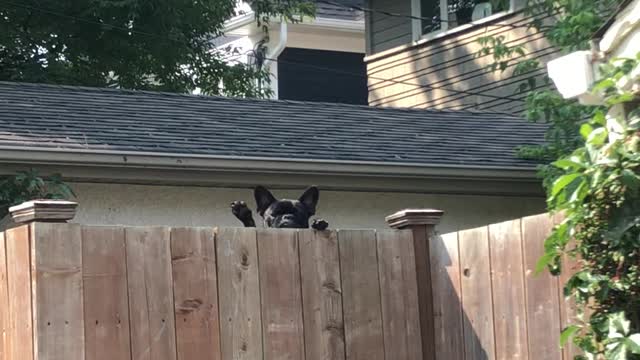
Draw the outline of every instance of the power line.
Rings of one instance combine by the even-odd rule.
[[[385,15],[390,17],[394,17],[405,18],[415,20],[426,21],[430,23],[430,25],[438,25],[441,23],[457,23],[457,21],[451,21],[442,19],[434,20],[438,17],[429,18],[425,17],[406,14],[397,13],[354,5],[348,5],[335,2],[327,0],[316,0],[316,2],[339,7],[370,13],[375,13]],[[491,24],[485,25],[491,27],[500,27],[521,28],[525,27],[530,28],[530,24],[524,25],[518,25],[506,23],[502,23],[498,24]]]
[[[521,99],[510,97],[478,93],[464,90],[451,89],[449,88],[422,84],[418,84],[400,80],[388,79],[368,75],[364,75],[352,72],[309,64],[269,58],[265,57],[264,59],[278,63],[303,66],[320,70],[332,72],[338,74],[346,75],[368,79],[380,80],[381,81],[413,86],[417,88],[423,88],[431,90],[439,90],[468,95],[481,96],[494,99],[516,101],[525,101]]]
[[[339,74],[358,77],[366,79],[372,79],[390,83],[407,85],[431,90],[440,90],[453,93],[485,97],[493,99],[516,101],[522,102],[524,100],[516,98],[479,93],[463,90],[452,89],[444,87],[421,84],[417,84],[405,81],[391,79],[387,79],[363,74],[325,67],[304,63],[288,61],[265,57],[262,59],[279,63],[302,66],[319,70],[331,72]],[[128,28],[90,20],[46,9],[0,0],[0,3],[4,3],[12,6],[41,12],[48,13],[53,15],[96,25],[104,26],[108,28],[124,31],[130,34],[137,34],[172,41],[183,44],[189,44],[186,42],[176,39],[172,39],[164,36]]]

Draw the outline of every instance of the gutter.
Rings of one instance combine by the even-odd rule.
[[[141,168],[148,169],[218,171],[266,173],[286,173],[309,174],[400,177],[423,177],[447,179],[496,179],[531,182],[536,181],[536,169],[519,167],[428,164],[398,163],[367,161],[324,160],[306,159],[224,156],[189,154],[163,153],[77,149],[42,149],[23,147],[0,147],[0,164],[17,164],[27,166],[43,165],[70,166],[91,166],[121,168]]]
[[[249,11],[249,12],[231,19],[225,22],[223,26],[223,32],[226,33],[255,22],[255,14],[253,11]]]
[[[269,59],[277,59],[278,57],[286,47],[288,39],[288,26],[286,21],[281,21],[280,23],[279,42],[271,50],[267,55],[267,59],[265,61],[265,66],[269,66],[273,60]]]
[[[321,17],[317,17],[308,22],[304,21],[294,24],[298,26],[318,28],[322,28],[328,30],[341,31],[359,33],[364,33],[365,29],[364,20],[360,20],[356,21],[352,20],[345,20]],[[256,21],[254,12],[251,11],[236,17],[225,22],[223,26],[223,33],[231,32],[244,26],[252,24]],[[276,23],[284,23],[280,17],[272,17],[269,22]]]

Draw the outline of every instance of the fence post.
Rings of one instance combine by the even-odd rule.
[[[443,211],[434,209],[406,209],[386,217],[387,224],[392,228],[397,229],[410,229],[413,233],[416,268],[416,275],[418,284],[418,295],[423,356],[424,360],[432,360],[436,358],[435,350],[434,319],[431,272],[430,259],[429,241],[435,234],[435,227],[439,222],[444,213]]]
[[[59,200],[33,200],[10,208],[10,229],[4,231],[4,258],[0,260],[6,264],[6,271],[4,279],[6,283],[6,294],[0,294],[8,299],[8,318],[3,325],[7,332],[5,341],[9,350],[4,357],[8,360],[36,360],[51,359],[82,360],[84,356],[83,304],[82,293],[82,272],[80,228],[78,224],[65,224],[74,217],[77,203]]]

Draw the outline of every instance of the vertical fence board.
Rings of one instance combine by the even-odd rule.
[[[462,290],[462,301],[464,312],[463,316],[465,352],[465,359],[495,359],[495,346],[491,287],[489,243],[487,227],[459,232],[460,260],[462,272],[461,282]]]
[[[9,295],[7,279],[7,270],[5,240],[5,233],[0,231],[0,332],[0,360],[9,360],[7,352],[8,338],[7,339],[9,324],[9,302],[8,297]]]
[[[459,257],[458,233],[457,232],[430,239],[431,269],[433,289],[434,307],[434,327],[436,360],[464,360],[463,323],[463,317],[461,299],[461,279]]]
[[[5,236],[7,263],[7,274],[9,298],[9,306],[8,310],[9,316],[8,347],[7,355],[9,359],[33,360],[33,337],[31,277],[30,258],[30,225],[23,225],[6,231]]]
[[[321,232],[309,230],[299,231],[300,262],[301,273],[305,346],[306,360],[341,360],[345,359],[344,326],[342,311],[342,289],[340,277],[338,244],[336,231],[325,231]]]
[[[250,360],[262,358],[262,327],[260,309],[260,289],[259,284],[256,233],[256,229],[217,229],[216,236],[218,275],[218,289],[219,295],[221,346],[222,360]]]
[[[82,227],[83,284],[84,298],[85,340],[85,351],[87,360],[111,360],[130,359],[131,350],[129,333],[130,329],[128,303],[126,262],[124,229],[117,227]]]
[[[435,339],[435,325],[434,320],[435,316],[433,303],[434,299],[433,289],[433,285],[431,277],[431,265],[430,238],[435,235],[435,227],[422,225],[411,227],[414,247],[413,246],[414,258],[416,265],[415,269],[417,282],[419,319],[422,347],[421,351],[425,360],[433,360],[436,358]]]
[[[343,230],[338,233],[340,257],[341,275],[343,290],[343,305],[345,328],[346,360],[384,360],[384,349],[381,312],[380,293],[376,248],[376,236],[374,231]]]
[[[385,359],[409,360],[422,359],[422,350],[419,318],[418,300],[415,258],[412,233],[408,231],[377,231],[378,267],[379,271],[385,354]]]
[[[572,276],[574,274],[579,270],[579,260],[571,257],[565,254],[562,259],[562,271],[558,278],[558,289],[559,293],[561,322],[560,325],[561,329],[577,322],[577,305],[574,297],[564,297],[564,286]],[[571,338],[564,346],[562,350],[564,360],[573,360],[576,356],[581,354],[578,347],[573,342]],[[564,216],[562,213],[553,214],[553,224],[556,225],[560,224],[564,220]],[[569,243],[568,249],[575,247],[575,243]]]
[[[171,233],[171,253],[176,324],[177,354],[177,360],[191,360],[220,359],[220,341],[218,311],[217,281],[214,238],[212,229],[198,228],[174,228]]]
[[[32,223],[31,227],[32,235],[31,258],[33,287],[32,285],[34,320],[34,328],[37,334],[34,339],[34,359],[61,360],[84,360],[84,320],[82,278],[82,249],[81,230],[79,224],[37,223]]]
[[[544,250],[543,245],[544,241],[551,231],[553,224],[548,214],[540,215],[522,219],[524,258],[524,263],[526,275],[525,281],[527,300],[527,317],[529,341],[529,358],[534,359],[540,358],[549,359],[562,359],[562,354],[559,346],[560,322],[558,291],[558,280],[546,272],[535,274],[536,263],[543,254]]]
[[[575,299],[574,297],[564,297],[564,286],[573,274],[577,271],[578,261],[569,257],[568,255],[563,255],[562,271],[558,279],[559,283],[558,290],[560,302],[560,310],[561,320],[560,327],[563,329],[568,326],[576,323],[577,311]],[[565,360],[573,360],[575,356],[581,354],[577,346],[570,339],[563,347],[562,352]]]
[[[523,359],[528,359],[528,353],[526,321],[526,311],[524,287],[524,275],[522,249],[521,220],[515,220],[489,226],[490,242],[494,312],[494,318],[496,349],[496,359],[500,360]]]
[[[169,229],[158,227],[150,228],[126,228],[125,233],[126,242],[127,276],[129,298],[131,343],[133,359],[162,360],[176,360],[176,354],[174,308],[173,303]]]
[[[278,359],[305,360],[304,347],[300,271],[297,232],[293,230],[260,229],[257,233],[262,318],[263,322],[263,332],[264,360]]]

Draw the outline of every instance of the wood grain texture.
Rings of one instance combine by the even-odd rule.
[[[463,323],[463,316],[461,300],[461,276],[459,259],[458,232],[434,238],[429,242],[431,258],[431,272],[433,288],[434,326],[434,340],[436,359],[441,360],[464,360]]]
[[[343,289],[343,309],[345,326],[346,360],[384,360],[384,350],[379,281],[378,273],[376,235],[374,231],[362,230],[343,230],[338,233],[340,257],[341,276]]]
[[[489,240],[487,226],[478,229],[466,230],[459,233],[460,261],[462,272],[461,283],[462,293],[465,359],[495,359],[495,344],[493,320],[493,313],[491,288]]]
[[[573,324],[577,324],[577,307],[575,299],[573,296],[566,297],[564,293],[564,286],[571,277],[572,275],[576,273],[579,267],[578,261],[565,254],[563,257],[562,266],[562,271],[558,279],[559,284],[558,289],[560,304],[560,312],[561,320],[560,327],[563,329]],[[574,357],[581,354],[578,347],[570,340],[564,345],[562,350],[564,360],[573,360]]]
[[[174,310],[172,289],[173,283],[171,269],[169,228],[155,227],[136,228],[130,227],[125,229],[127,268],[127,279],[128,283],[132,358],[138,360],[176,360],[176,348]]]
[[[377,231],[378,272],[379,271],[385,353],[385,359],[411,360],[416,359],[422,359],[422,348],[420,328],[420,316],[418,304],[418,296],[415,259],[414,254],[413,236],[411,231],[394,231]]]
[[[53,360],[80,360],[85,358],[84,337],[84,308],[82,281],[82,245],[80,224],[44,223],[31,223],[31,236],[32,242],[31,251],[33,308],[34,330],[37,334],[34,338],[34,359]]]
[[[124,229],[117,227],[93,227],[83,226],[82,231],[83,284],[84,294],[85,346],[86,360],[111,360],[130,359],[131,354],[129,312],[128,306],[127,273]]]
[[[558,279],[552,276],[546,271],[539,274],[535,274],[536,263],[543,254],[544,250],[543,245],[553,226],[553,220],[546,214],[522,219],[524,265],[525,269],[525,280],[527,304],[527,318],[529,341],[529,359],[536,359],[542,358],[551,360],[562,359],[562,354],[558,340],[561,329],[560,327],[559,292]]]
[[[208,228],[174,228],[171,232],[171,252],[176,323],[177,355],[177,360],[197,360],[220,359],[220,339],[218,309],[217,279],[215,253],[215,246],[213,230]]]
[[[30,253],[30,225],[23,225],[5,231],[5,236],[7,263],[7,280],[9,296],[9,306],[8,310],[9,316],[8,347],[7,351],[8,359],[32,360],[34,358],[33,351],[33,330]]]
[[[258,229],[257,234],[262,318],[264,355],[264,360],[305,360],[300,274],[297,234],[297,230],[267,229]]]
[[[562,258],[562,271],[558,278],[558,289],[559,293],[561,322],[559,326],[563,329],[570,325],[577,323],[577,305],[574,297],[565,297],[564,290],[564,286],[573,275],[579,270],[580,264],[579,259],[565,254]],[[576,356],[581,354],[578,347],[570,340],[562,347],[563,357],[566,360],[573,360]],[[557,213],[553,215],[553,225],[559,225],[565,218],[563,213]],[[570,250],[575,248],[575,243],[570,242],[566,248]]]
[[[526,306],[524,286],[524,274],[522,250],[521,220],[514,220],[498,224],[494,224],[489,227],[492,268],[492,285],[494,308],[494,318],[496,349],[496,359],[500,360],[521,359],[528,359],[527,329],[526,318]]]
[[[8,347],[9,315],[9,302],[8,295],[9,297],[7,278],[7,270],[5,240],[5,233],[0,231],[0,360],[9,360],[7,352]]]
[[[221,347],[222,359],[229,360],[250,360],[262,358],[262,326],[260,308],[260,288],[259,284],[256,233],[256,229],[228,228],[216,229],[216,238],[218,269],[218,284],[219,294]]]
[[[300,230],[299,235],[299,244],[302,290],[305,345],[306,360],[340,360],[345,359],[344,326],[342,311],[342,289],[340,276],[339,253],[336,231],[326,231]]]

